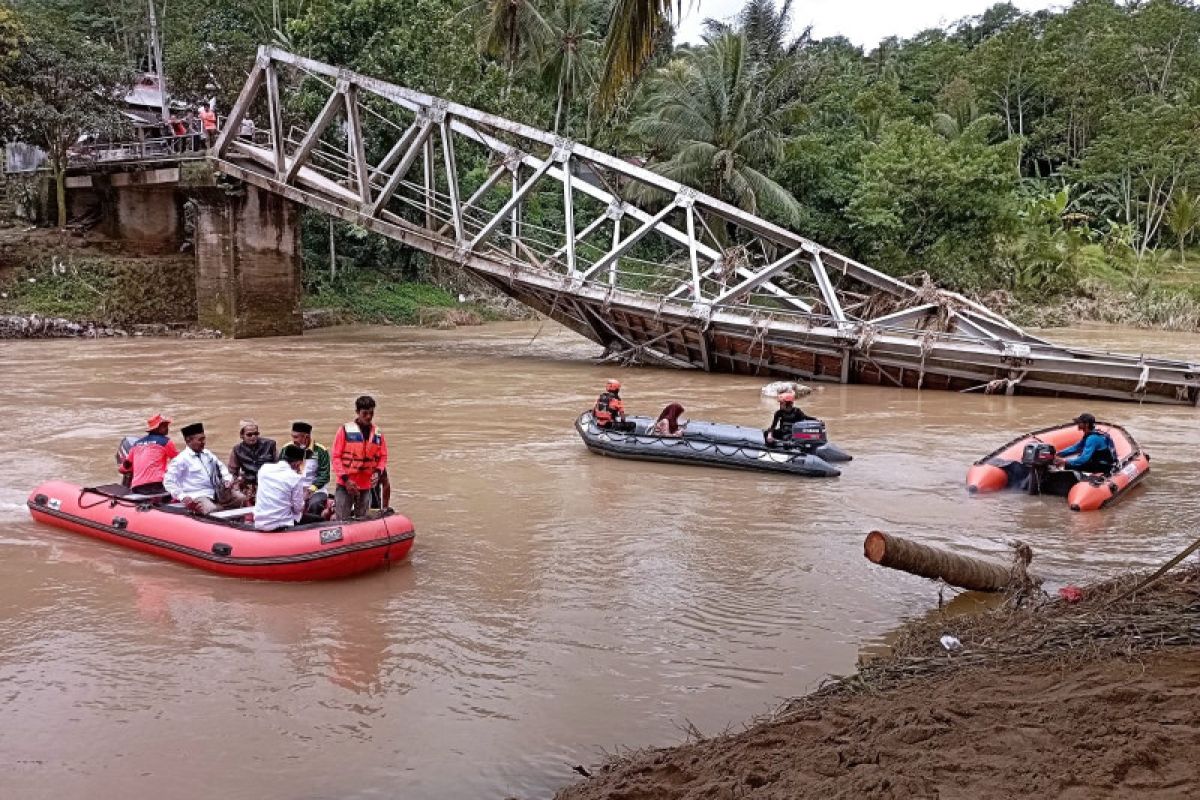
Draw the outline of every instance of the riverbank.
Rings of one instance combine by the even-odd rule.
[[[860,666],[856,673],[791,702],[742,732],[663,749],[645,750],[613,758],[590,780],[558,792],[556,800],[698,800],[702,798],[853,798],[970,797],[980,800],[1033,796],[1068,798],[1175,798],[1195,795],[1200,789],[1193,764],[1200,755],[1197,690],[1200,684],[1200,566],[1193,565],[1128,598],[1121,597],[1146,576],[1132,575],[1086,588],[1081,602],[1047,601],[1029,608],[955,617],[939,612],[901,628],[888,655]],[[948,652],[938,640],[947,633],[961,640],[961,648]]]

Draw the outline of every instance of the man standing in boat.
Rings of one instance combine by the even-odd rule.
[[[356,419],[340,427],[335,437],[331,453],[331,467],[336,477],[335,512],[338,520],[365,519],[368,514],[372,489],[379,484],[381,476],[387,465],[387,445],[382,433],[373,423],[376,403],[372,397],[363,395],[356,399]]]
[[[164,475],[170,461],[179,454],[176,447],[169,437],[169,426],[172,420],[160,414],[157,414],[147,420],[147,433],[133,444],[120,469],[121,473],[131,475],[130,486],[132,492],[140,494],[162,494],[166,492],[163,482]]]
[[[305,457],[303,474],[309,498],[307,504],[306,513],[313,516],[320,516],[324,513],[328,498],[327,486],[331,477],[331,460],[329,450],[313,440],[312,433],[313,426],[308,422],[297,421],[292,424],[291,434],[292,444],[305,452]]]
[[[163,479],[166,490],[190,510],[202,514],[210,514],[222,508],[237,508],[246,505],[246,496],[233,487],[233,478],[225,464],[206,448],[206,437],[202,423],[194,423],[181,429],[187,448],[170,462]]]

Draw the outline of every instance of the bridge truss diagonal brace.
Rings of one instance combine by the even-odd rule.
[[[468,246],[468,250],[473,251],[489,237],[494,233],[497,228],[507,220],[514,210],[541,179],[551,167],[552,162],[547,160],[521,185],[495,214],[485,224]]]
[[[305,135],[294,155],[284,174],[282,182],[286,184],[292,183],[302,167],[321,136],[345,104],[345,89],[346,85],[343,81],[339,81],[336,88],[330,95],[314,122]]]
[[[214,155],[223,159],[231,139],[235,136],[250,106],[256,98],[265,81],[267,67],[271,62],[268,50],[260,46],[255,64],[235,103],[226,119],[224,129],[220,131],[213,149]]]
[[[369,212],[370,216],[377,216],[390,200],[418,157],[422,154],[426,142],[432,135],[434,128],[434,122],[427,118],[420,118],[408,128],[392,148],[393,152],[403,152],[398,164],[372,205]],[[381,164],[387,162],[387,158]]]
[[[592,264],[587,270],[580,273],[580,278],[587,279],[614,263],[678,207],[678,198],[672,202],[667,204],[656,214],[648,219],[628,237],[623,240]]]
[[[752,271],[744,280],[720,293],[713,301],[713,305],[718,305],[729,302],[746,294],[769,281],[778,274],[788,269],[807,253],[804,249],[796,249],[757,271]]]

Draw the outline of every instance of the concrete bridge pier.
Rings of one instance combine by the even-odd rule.
[[[197,269],[196,290],[199,324],[220,330],[228,337],[245,338],[301,334],[303,329],[301,307],[301,249],[299,233],[299,206],[283,197],[247,184],[227,192],[220,188],[206,188],[192,193],[199,208],[194,225]]]

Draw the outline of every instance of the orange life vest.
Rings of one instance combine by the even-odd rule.
[[[381,456],[382,448],[382,432],[372,424],[368,438],[364,439],[363,435],[356,422],[349,422],[344,425],[344,434],[345,444],[340,456],[341,464],[349,474],[371,472],[376,469]]]
[[[598,425],[605,427],[611,424],[616,416],[624,413],[624,406],[620,398],[613,393],[607,391],[601,393],[593,409],[593,415]]]

